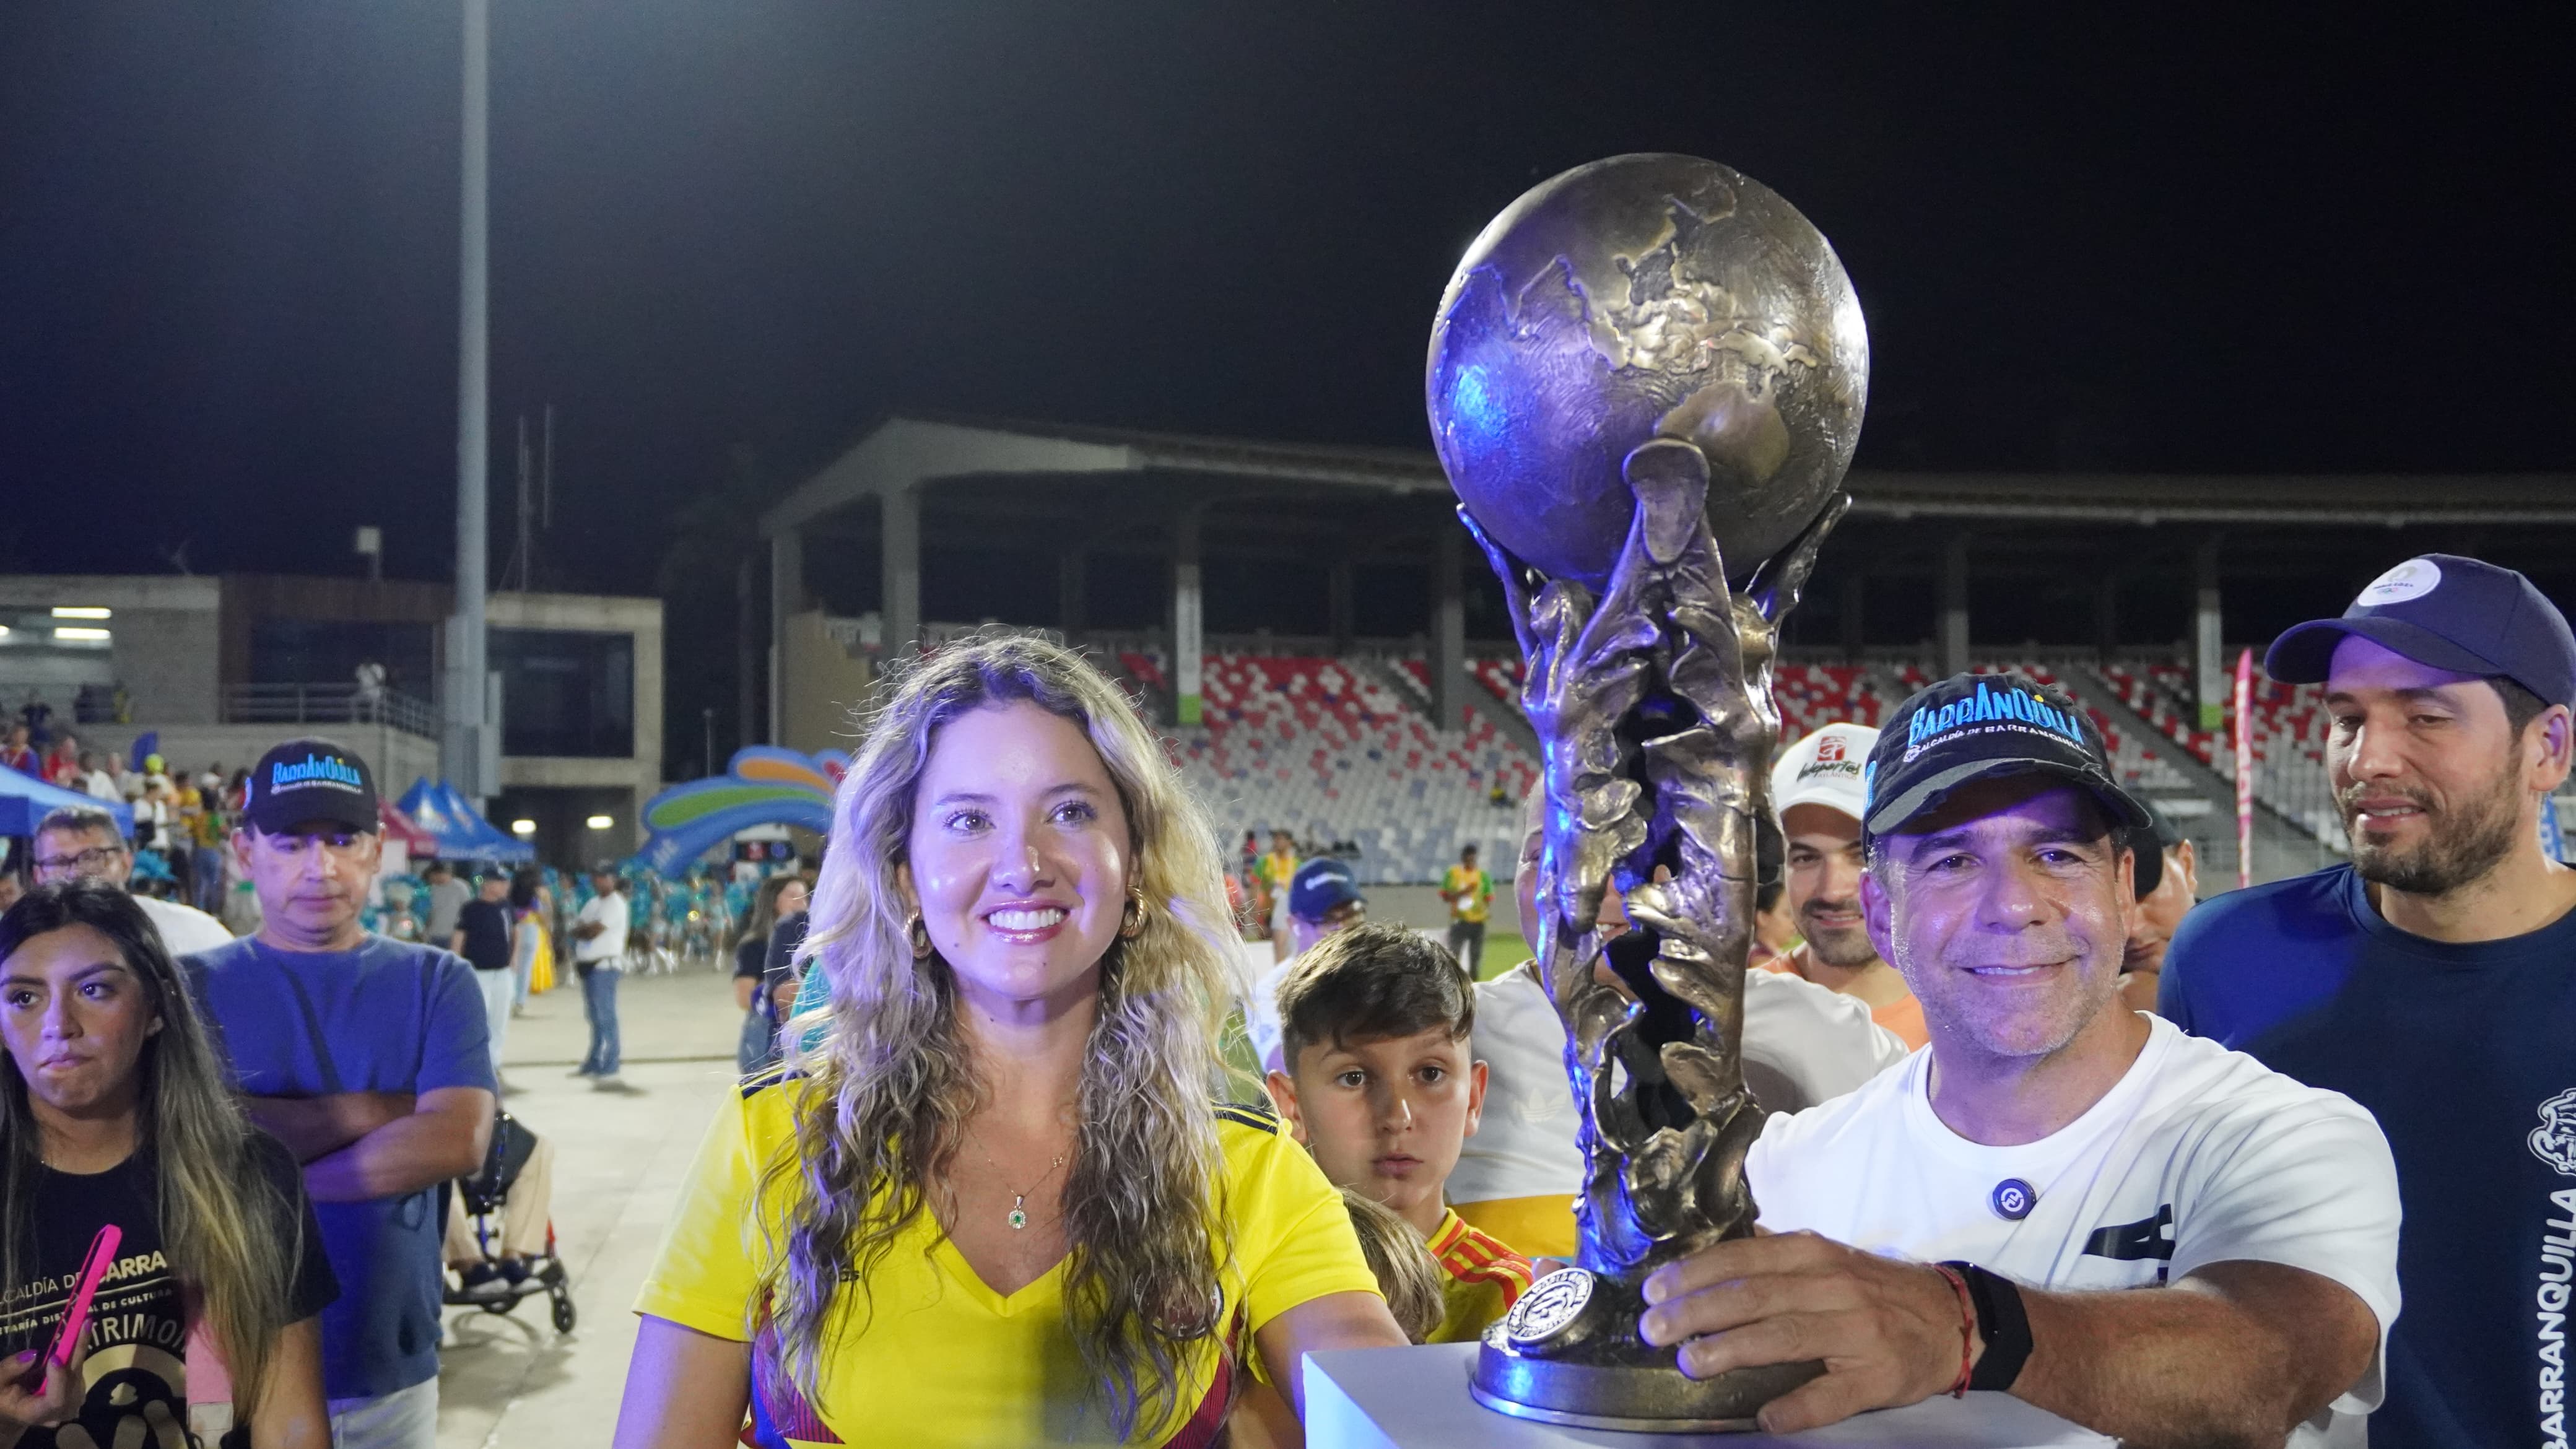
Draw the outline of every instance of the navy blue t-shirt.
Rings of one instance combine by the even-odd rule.
[[[360,949],[343,953],[285,953],[251,937],[187,958],[199,1001],[217,1027],[239,1087],[250,1096],[310,1097],[357,1091],[416,1094],[452,1086],[494,1090],[485,1008],[470,965],[443,949],[370,934]],[[321,1333],[326,1398],[378,1397],[436,1377],[440,1331],[443,1219],[435,1185],[401,1195],[364,1201],[313,1203],[341,1297],[322,1313]]]
[[[2185,1029],[2247,1052],[2289,1077],[2346,1094],[2376,1115],[2394,1153],[2404,1217],[2398,1257],[2403,1306],[2389,1338],[2386,1401],[2370,1418],[2370,1443],[2402,1449],[2562,1449],[2568,1442],[2570,1262],[2576,1262],[2576,912],[2525,936],[2472,944],[2444,944],[2395,929],[2376,912],[2356,871],[2346,866],[2214,898],[2191,912],[2173,937],[2160,978],[2159,1012]]]

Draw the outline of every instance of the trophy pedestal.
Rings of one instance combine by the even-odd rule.
[[[1750,1432],[1636,1433],[1568,1426],[1499,1414],[1477,1404],[1471,1390],[1480,1344],[1444,1344],[1395,1349],[1338,1350],[1310,1355],[1304,1365],[1306,1436],[1312,1449],[1594,1449],[1631,1444],[1641,1449],[1807,1449],[1807,1445],[1863,1446],[1867,1449],[2102,1449],[2114,1442],[2004,1394],[1978,1393],[1861,1415],[1824,1429],[1786,1437]]]
[[[1500,1414],[1573,1427],[1659,1433],[1751,1430],[1761,1407],[1823,1373],[1822,1363],[1805,1362],[1736,1370],[1710,1379],[1691,1379],[1676,1369],[1674,1350],[1643,1343],[1635,1327],[1647,1304],[1629,1282],[1568,1266],[1534,1283],[1508,1316],[1485,1333],[1470,1389],[1476,1402]]]

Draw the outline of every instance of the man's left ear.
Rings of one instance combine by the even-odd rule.
[[[1865,931],[1881,961],[1894,965],[1895,959],[1892,949],[1892,905],[1875,870],[1864,868],[1858,883],[1858,898]]]
[[[2576,744],[2576,721],[2565,706],[2552,706],[2539,715],[2536,735],[2540,748],[2533,766],[2539,776],[2538,789],[2551,792],[2566,778],[2570,765],[2572,744]]]
[[[1472,1137],[1477,1131],[1480,1123],[1482,1107],[1489,1082],[1488,1064],[1482,1060],[1474,1060],[1469,1071],[1470,1088],[1463,1136]]]

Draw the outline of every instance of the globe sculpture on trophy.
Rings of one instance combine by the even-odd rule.
[[[1780,723],[1770,684],[1776,632],[1848,498],[1839,491],[1864,413],[1868,354],[1859,302],[1825,238],[1781,197],[1725,166],[1680,155],[1628,155],[1571,169],[1524,194],[1478,236],[1447,286],[1431,341],[1426,388],[1436,446],[1469,527],[1502,580],[1526,670],[1521,703],[1542,744],[1546,821],[1538,874],[1540,975],[1568,1032],[1567,1063],[1588,1175],[1577,1203],[1578,1261],[1534,1285],[1479,1349],[1476,1399],[1500,1412],[1590,1427],[1664,1430],[1749,1427],[1760,1405],[1822,1372],[1807,1362],[1693,1380],[1635,1332],[1646,1275],[1713,1242],[1752,1234],[1756,1210],[1742,1168],[1763,1116],[1741,1075],[1742,998],[1754,907],[1756,834]],[[1591,926],[1605,891],[1616,887],[1636,928],[1606,944]]]

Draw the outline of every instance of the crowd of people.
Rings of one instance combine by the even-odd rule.
[[[1839,723],[1783,745],[1767,789],[1740,1020],[1748,1185],[1764,1232],[1706,1245],[1648,1277],[1634,1332],[1691,1376],[1816,1359],[1826,1368],[1761,1411],[1774,1432],[1971,1389],[2003,1392],[2127,1443],[2563,1446],[2565,1320],[2576,1228],[2576,877],[2542,846],[2539,812],[2576,752],[2576,635],[2527,579],[2467,558],[2427,555],[2272,645],[2273,676],[2324,684],[2350,863],[2201,902],[2192,850],[2119,782],[2098,732],[2071,699],[2017,675],[1961,675],[1918,691],[1873,731]],[[1076,652],[1001,632],[951,644],[900,673],[847,772],[818,869],[762,882],[735,943],[742,1084],[720,1104],[646,1283],[615,1441],[624,1448],[806,1443],[1299,1443],[1308,1353],[1478,1339],[1581,1240],[1574,1202],[1620,1188],[1591,1176],[1556,998],[1570,953],[1475,979],[1491,882],[1468,854],[1441,884],[1455,946],[1369,917],[1349,868],[1285,839],[1233,862],[1126,695]],[[419,1197],[482,1160],[498,1087],[489,1045],[514,987],[520,881],[494,879],[458,907],[451,950],[369,934],[355,911],[374,850],[365,762],[305,744],[290,789],[256,771],[234,842],[264,906],[259,934],[179,961],[79,832],[42,847],[39,887],[0,918],[0,1014],[10,1056],[6,1345],[42,1346],[99,1222],[157,1234],[172,1302],[193,1302],[209,1346],[105,1407],[74,1370],[25,1354],[0,1410],[35,1445],[172,1415],[245,1426],[258,1442],[421,1443],[435,1392],[438,1227]],[[1597,979],[1640,1011],[1663,1000],[1653,957],[1682,904],[1661,879],[1541,900],[1547,799],[1532,791],[1514,886],[1525,939],[1593,932]],[[568,934],[604,968],[630,927],[610,871]],[[1247,926],[1277,942],[1269,970],[1244,968]],[[194,1117],[154,1106],[223,1075]],[[199,1362],[230,1367],[229,1391],[200,1395]]]
[[[195,771],[172,767],[161,755],[147,750],[130,759],[120,751],[85,748],[76,732],[48,724],[50,714],[30,705],[0,738],[0,765],[72,793],[128,808],[133,822],[131,875],[146,895],[189,903],[199,912],[218,917],[250,908],[243,880],[229,868],[226,846],[248,776],[246,769],[226,773],[220,762]],[[246,898],[236,904],[232,898],[237,889]],[[0,884],[0,893],[17,888]]]

